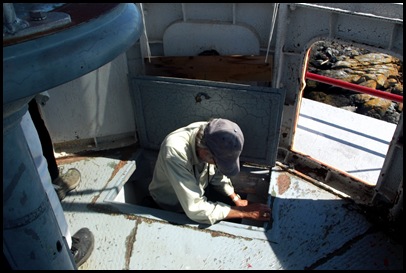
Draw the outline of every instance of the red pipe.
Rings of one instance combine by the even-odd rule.
[[[403,104],[403,96],[397,95],[392,93],[381,91],[363,86],[350,83],[332,78],[327,77],[320,75],[308,72],[306,72],[306,79],[308,79],[320,82],[350,90],[358,92],[364,93],[382,98],[390,100],[397,102],[402,102]]]

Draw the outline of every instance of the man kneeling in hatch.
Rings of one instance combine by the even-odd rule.
[[[234,192],[234,188],[229,177],[237,175],[240,170],[239,158],[244,145],[244,137],[239,125],[227,119],[216,118],[209,121],[196,122],[176,130],[166,136],[161,145],[154,171],[152,180],[149,186],[150,195],[160,208],[177,212],[183,212],[192,220],[199,223],[212,224],[222,220],[240,218],[263,221],[269,221],[271,209],[265,204],[258,203],[248,204],[248,200],[241,199],[239,195]],[[217,201],[212,202],[207,199],[204,192],[209,185],[224,195],[226,202]]]

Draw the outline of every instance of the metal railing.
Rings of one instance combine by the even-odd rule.
[[[336,79],[316,74],[310,72],[306,72],[305,76],[307,80],[308,79],[320,82],[339,87],[353,91],[367,94],[375,96],[393,101],[403,103],[403,96],[383,91],[378,90],[363,86],[350,83]]]

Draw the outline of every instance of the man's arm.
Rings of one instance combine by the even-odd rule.
[[[189,168],[192,168],[186,158],[176,156],[176,150],[172,149],[168,149],[166,156],[165,155],[166,160],[162,162],[162,167],[164,170],[166,177],[171,184],[176,194],[178,200],[187,216],[191,219],[197,222],[212,224],[223,219],[229,212],[230,208],[224,204],[220,204],[207,201],[205,197],[204,197],[194,174]]]

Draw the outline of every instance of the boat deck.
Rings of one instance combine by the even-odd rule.
[[[376,185],[381,171],[390,142],[392,139],[397,125],[359,114],[309,99],[303,98],[300,111],[293,149],[310,156],[328,165],[345,172],[354,177],[363,181],[369,185]]]
[[[261,226],[223,221],[211,226],[199,225],[189,220],[185,215],[126,203],[125,184],[137,178],[137,171],[148,157],[148,151],[131,146],[124,148],[58,159],[58,164],[66,170],[71,167],[79,169],[82,175],[82,181],[76,189],[69,193],[62,203],[72,234],[83,227],[88,227],[95,235],[95,247],[90,257],[79,269],[84,270],[111,269],[374,269],[403,269],[403,245],[393,238],[383,229],[369,221],[360,209],[352,203],[324,190],[301,178],[291,174],[278,167],[273,167],[269,183],[269,203],[272,208],[272,221]]]
[[[265,200],[272,208],[272,221],[268,223],[254,223],[244,220],[240,223],[224,221],[211,226],[200,225],[190,220],[184,215],[138,205],[136,200],[146,192],[156,153],[132,146],[118,149],[80,154],[69,157],[61,157],[56,161],[66,170],[72,167],[79,169],[82,175],[82,182],[65,198],[62,203],[72,234],[82,227],[88,227],[94,234],[96,242],[92,256],[78,269],[299,269],[403,269],[403,246],[399,238],[388,232],[389,228],[374,221],[357,205],[317,186],[277,165],[270,171],[266,169],[245,168],[234,181],[240,184],[239,190],[243,190],[242,181],[246,181],[251,190],[246,191],[248,200],[255,201],[258,196],[266,196]],[[347,171],[358,170],[367,179],[376,180],[376,169],[382,167],[383,160],[394,126],[344,110],[308,100],[303,100],[297,134],[301,136],[296,144],[298,148],[320,151],[327,147],[335,152],[350,152],[354,160],[342,159],[337,161],[335,157],[325,158]],[[364,156],[374,168],[357,165]]]

